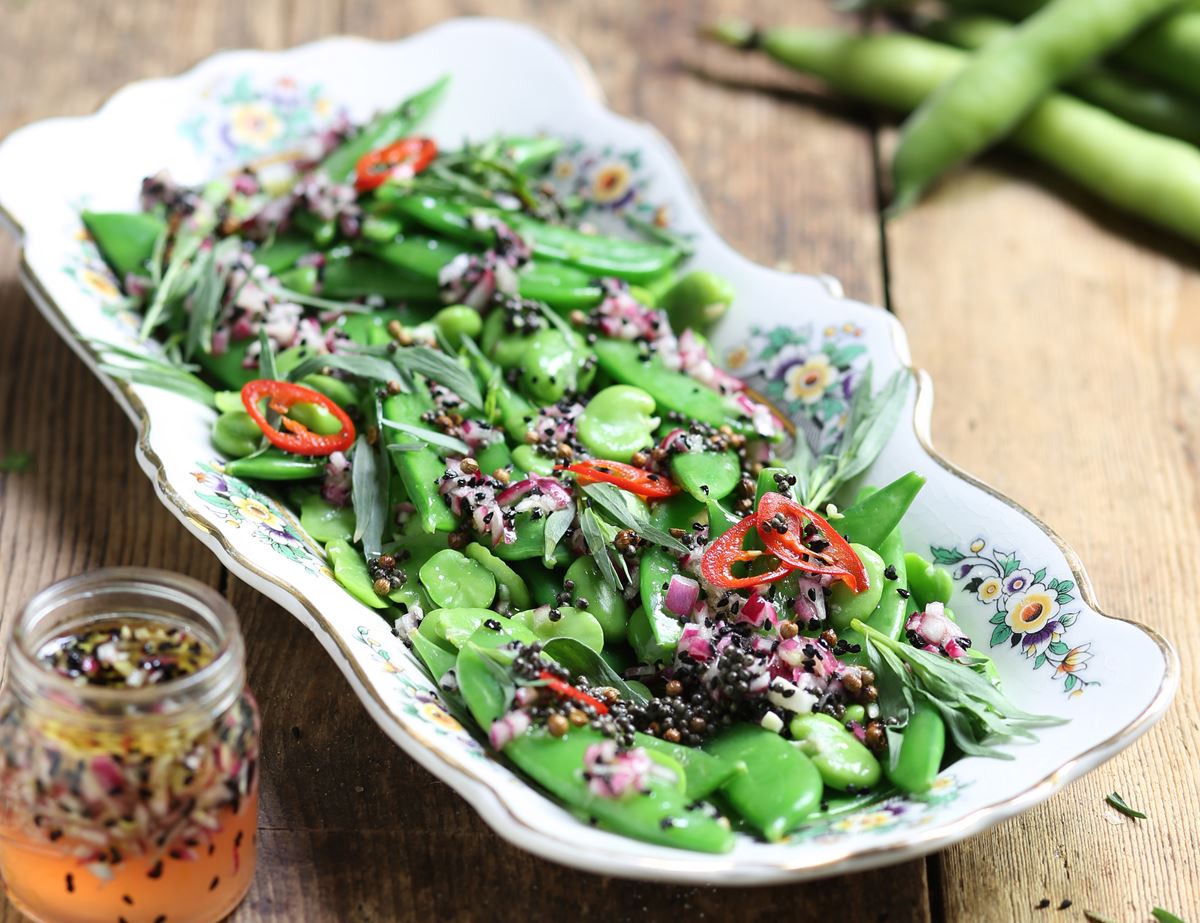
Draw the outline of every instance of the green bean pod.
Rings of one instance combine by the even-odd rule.
[[[422,448],[391,452],[394,466],[416,510],[422,529],[427,533],[453,531],[457,526],[457,519],[438,490],[437,483],[446,470],[445,465],[431,448]],[[431,406],[422,394],[415,393],[390,396],[383,403],[384,418],[397,422],[418,426],[424,425],[420,417]]]
[[[1168,10],[1177,0],[1056,0],[1019,25],[1005,41],[986,45],[952,78],[924,100],[904,124],[892,164],[894,191],[893,211],[904,210],[949,169],[968,160],[1008,135],[1044,96],[1069,77],[1124,40],[1156,16]]]
[[[1008,141],[1109,203],[1200,243],[1200,151],[1184,142],[1143,130],[1083,101],[1064,94],[1050,94],[1014,130]],[[763,49],[794,69],[823,78],[841,92],[902,111],[912,109],[967,63],[968,56],[961,51],[918,37],[899,33],[859,35],[831,30],[780,29],[764,32],[760,38]],[[725,30],[722,36],[743,42],[748,33]]]
[[[898,754],[891,754],[885,770],[888,779],[902,791],[915,794],[927,791],[936,777],[944,754],[945,742],[945,724],[937,710],[931,706],[922,704],[915,708],[901,736],[901,742]]]
[[[843,511],[841,516],[833,520],[832,524],[840,534],[848,540],[878,551],[883,542],[896,530],[915,498],[926,482],[925,478],[914,472],[910,472],[883,487],[860,496],[858,501]]]
[[[278,481],[302,480],[321,477],[324,473],[326,458],[318,456],[305,456],[288,453],[273,447],[270,447],[257,453],[228,461],[224,465],[224,472],[234,477]]]
[[[158,240],[166,230],[166,222],[157,215],[144,213],[93,212],[84,210],[80,215],[85,227],[95,243],[101,255],[117,277],[118,283],[123,289],[127,275],[145,275],[147,262],[151,257]]]

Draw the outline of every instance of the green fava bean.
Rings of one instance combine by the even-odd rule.
[[[629,610],[622,594],[616,590],[603,578],[594,560],[589,557],[580,557],[573,562],[567,571],[565,581],[573,581],[572,598],[587,600],[586,610],[601,624],[605,645],[625,640]]]
[[[805,754],[777,734],[754,725],[744,724],[734,726],[707,742],[702,749],[714,756],[744,765],[746,772],[732,776],[721,791],[744,820],[771,842],[777,842],[797,827],[818,808],[823,793],[823,782],[818,769]]]
[[[558,329],[544,329],[529,338],[521,355],[519,364],[521,386],[525,393],[540,404],[555,403],[567,393],[584,389],[590,382],[593,372],[587,363],[588,355],[580,345],[571,341]]]
[[[211,438],[214,446],[223,454],[231,458],[240,458],[250,455],[259,449],[262,443],[263,432],[248,413],[239,409],[221,413],[215,422]]]
[[[513,463],[522,471],[549,477],[554,474],[555,461],[538,453],[530,445],[519,445],[512,450]]]
[[[514,620],[524,625],[539,639],[545,641],[560,637],[572,637],[596,652],[602,651],[604,643],[604,632],[598,620],[589,612],[571,607],[558,607],[545,606],[524,611],[514,616]]]
[[[312,403],[301,402],[293,405],[289,408],[287,416],[297,421],[318,435],[333,435],[339,433],[342,427],[340,420],[324,406]]]
[[[353,507],[348,504],[344,506],[338,506],[326,500],[318,494],[313,494],[304,498],[301,504],[300,515],[301,526],[316,542],[325,543],[337,540],[349,541],[353,535],[356,523]]]
[[[654,397],[639,388],[626,385],[613,385],[598,392],[587,404],[577,423],[577,436],[591,454],[599,458],[628,463],[636,452],[653,444],[653,431],[659,422],[652,416],[656,407]]]
[[[669,755],[682,766],[686,781],[685,793],[688,799],[693,801],[707,797],[727,782],[743,769],[738,763],[718,758],[699,749],[671,743],[663,739],[638,732],[635,736],[635,744],[644,748],[649,752]]]
[[[886,770],[887,777],[898,788],[907,793],[921,793],[929,789],[937,775],[945,749],[945,723],[935,708],[922,704],[915,709],[901,735],[901,740],[898,753],[894,753]]]
[[[504,607],[519,610],[528,609],[531,605],[531,597],[529,589],[524,580],[517,572],[483,545],[474,542],[467,545],[464,551],[467,557],[476,562],[488,570],[496,580],[498,594],[497,603]]]
[[[343,539],[336,539],[327,543],[325,549],[327,557],[332,567],[335,579],[354,597],[368,606],[378,609],[386,608],[387,602],[374,592],[372,579],[369,574],[365,560],[358,551],[350,542]]]
[[[813,762],[826,786],[842,791],[867,789],[876,785],[881,777],[881,768],[874,755],[835,719],[821,712],[793,717],[790,726],[790,731],[798,746]]]
[[[356,389],[346,381],[327,375],[314,373],[303,377],[298,383],[314,390],[324,395],[344,409],[351,408],[359,402],[359,395]]]
[[[830,620],[835,628],[841,630],[849,627],[853,619],[866,620],[875,611],[881,599],[885,580],[885,565],[882,558],[876,552],[865,546],[851,542],[850,546],[860,558],[867,576],[868,584],[867,588],[857,593],[842,582],[838,582],[831,588],[828,603],[828,609]]]
[[[473,609],[489,607],[496,595],[496,579],[486,567],[456,550],[447,548],[434,554],[419,568],[420,581],[435,604],[444,609]]]
[[[684,276],[672,285],[660,298],[658,306],[666,310],[672,329],[679,334],[688,329],[704,331],[725,315],[734,297],[734,289],[729,282],[710,272],[696,269]]]
[[[904,557],[908,578],[909,588],[918,607],[922,609],[931,602],[949,603],[953,592],[953,581],[949,571],[932,564],[916,553],[908,552]]]
[[[499,625],[498,629],[525,643],[534,643],[537,639],[526,626],[516,620],[505,617],[490,609],[469,607],[435,609],[425,615],[417,631],[446,649],[462,649],[475,633],[491,619]]]
[[[482,330],[483,322],[479,311],[466,305],[451,305],[439,311],[433,318],[433,322],[452,344],[456,346],[463,337],[477,338]]]
[[[241,396],[240,391],[221,390],[214,393],[213,402],[219,413],[223,413],[244,410],[244,406],[241,400]]]
[[[740,481],[741,473],[738,457],[733,451],[695,451],[672,455],[670,461],[672,479],[693,497],[702,502],[721,499],[731,494]]]

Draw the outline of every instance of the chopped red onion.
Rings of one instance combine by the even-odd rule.
[[[699,598],[699,584],[696,580],[675,573],[670,580],[665,599],[665,605],[668,610],[679,616],[687,616],[691,614]]]

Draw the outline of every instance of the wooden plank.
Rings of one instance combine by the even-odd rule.
[[[1197,450],[1200,386],[1200,280],[1193,256],[1173,241],[1145,231],[1105,209],[1055,195],[1056,181],[1015,158],[999,158],[949,179],[928,202],[887,227],[892,303],[908,329],[915,358],[939,383],[933,433],[941,451],[1047,520],[1087,563],[1099,598],[1106,611],[1150,624],[1177,644],[1184,665],[1183,688],[1167,719],[1123,755],[1026,815],[943,853],[941,871],[946,921],[1035,919],[1032,909],[1045,898],[1056,908],[1064,899],[1119,920],[1146,919],[1152,906],[1170,907],[1187,918],[1200,912],[1200,869],[1192,846],[1200,836],[1195,755],[1200,749],[1195,672],[1188,668],[1200,655],[1193,602],[1200,590]],[[1147,821],[1129,822],[1102,802],[1114,789],[1151,816]],[[1043,679],[1049,696],[1062,693]],[[1093,678],[1117,684],[1117,675]]]

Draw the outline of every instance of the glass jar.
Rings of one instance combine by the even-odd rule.
[[[256,705],[246,686],[243,645],[232,608],[217,592],[193,580],[163,571],[123,568],[96,571],[58,583],[35,596],[20,613],[9,648],[7,685],[0,693],[0,872],[12,902],[32,919],[49,923],[156,923],[209,923],[225,917],[247,893],[255,867],[258,789],[259,721]]]

